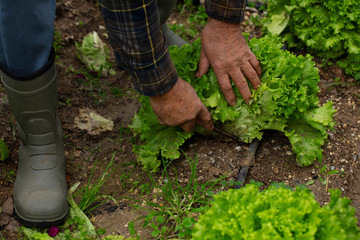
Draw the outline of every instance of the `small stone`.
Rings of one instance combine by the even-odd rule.
[[[239,152],[242,151],[242,147],[241,146],[237,146],[236,145],[235,150]]]
[[[211,152],[210,150],[208,153],[208,156],[212,156],[213,154],[212,150]]]
[[[1,205],[1,210],[0,212],[5,213],[11,216],[13,213],[13,206],[14,208],[13,202],[13,198],[11,197],[7,198]]]
[[[286,151],[286,155],[291,156],[292,154],[292,152],[290,151]]]
[[[211,157],[209,160],[210,164],[215,164],[215,159]]]
[[[8,224],[10,222],[11,218],[8,214],[2,213],[0,213],[0,227],[4,226]]]
[[[18,232],[20,228],[20,226],[18,222],[14,219],[12,218],[8,224],[4,227],[5,230],[14,232]]]

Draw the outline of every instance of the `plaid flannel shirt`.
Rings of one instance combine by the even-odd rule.
[[[133,77],[134,88],[142,94],[149,96],[154,96],[162,94],[169,90],[173,86],[177,80],[178,76],[167,49],[164,38],[162,34],[156,0],[99,0],[99,6],[107,28],[109,39],[115,54],[118,64],[127,70]],[[239,23],[242,19],[246,3],[246,0],[206,0],[205,5],[208,16],[226,22]]]

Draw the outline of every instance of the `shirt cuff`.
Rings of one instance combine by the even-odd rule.
[[[139,69],[128,69],[128,73],[129,71],[133,77],[133,81],[134,87],[137,91],[144,95],[149,96],[157,96],[163,94],[172,88],[175,84],[178,78],[178,75],[174,65],[168,52],[158,60],[155,67],[147,67]]]
[[[206,12],[209,17],[222,21],[232,23],[240,23],[242,20],[244,15],[246,4],[246,0],[206,0],[205,3]]]

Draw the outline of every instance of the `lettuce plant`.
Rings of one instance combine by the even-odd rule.
[[[339,61],[338,63],[340,67],[344,68],[346,73],[353,75],[356,79],[360,80],[360,68],[358,64],[360,60],[360,2],[356,0],[337,0],[339,1],[327,0],[269,0],[268,5],[268,12],[263,21],[265,29],[270,32],[276,34],[282,34],[282,37],[286,40],[290,47],[300,47],[305,45],[310,52],[321,57],[335,59]]]
[[[306,166],[312,164],[316,159],[321,160],[322,156],[322,146],[327,138],[327,131],[333,127],[334,123],[332,119],[334,112],[332,102],[328,102],[320,107],[317,95],[319,91],[318,85],[319,79],[318,69],[314,67],[311,56],[296,56],[287,51],[281,50],[282,45],[279,38],[272,35],[268,35],[262,38],[249,41],[250,47],[262,65],[263,73],[261,79],[261,86],[256,90],[252,90],[252,99],[249,104],[245,102],[236,88],[234,86],[234,91],[237,96],[237,102],[235,106],[228,105],[220,89],[215,75],[212,70],[202,77],[197,79],[194,75],[197,68],[201,44],[199,40],[190,45],[186,45],[180,48],[174,47],[170,48],[170,54],[180,77],[191,84],[196,91],[199,97],[212,114],[215,125],[246,142],[251,142],[254,138],[262,139],[263,130],[269,129],[281,131],[289,138],[290,142],[300,164]],[[144,144],[134,146],[134,151],[146,170],[156,170],[160,164],[159,155],[165,159],[175,159],[180,156],[179,147],[194,133],[188,133],[179,128],[161,125],[151,108],[148,98],[144,96],[140,99],[142,106],[138,113],[134,116],[131,128]]]
[[[309,189],[297,187],[295,192],[286,188],[278,188],[271,186],[263,191],[260,191],[254,184],[250,184],[240,189],[232,189],[221,192],[215,196],[212,205],[204,214],[200,216],[198,222],[194,225],[193,232],[193,240],[222,239],[230,240],[233,239],[240,240],[244,239],[269,240],[350,240],[360,239],[359,230],[357,226],[357,220],[354,216],[355,212],[355,208],[351,207],[349,199],[340,197],[342,191],[338,190],[331,190],[331,199],[329,204],[321,207],[312,194]]]

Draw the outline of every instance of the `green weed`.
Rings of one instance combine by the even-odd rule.
[[[6,160],[9,156],[10,153],[8,148],[4,141],[0,138],[0,161],[2,161]]]
[[[58,54],[59,54],[63,48],[63,42],[61,33],[55,30],[54,32],[53,41],[53,45],[52,43],[55,53]],[[58,58],[58,55],[56,55],[56,58]]]
[[[207,15],[204,7],[200,6],[197,8],[192,7],[191,13],[187,19],[186,18],[187,24],[182,23],[178,24],[173,24],[169,25],[169,28],[181,37],[186,41],[189,42],[198,37],[201,30],[206,24],[207,20]]]
[[[16,176],[16,174],[14,170],[12,170],[8,171],[4,170],[4,177],[5,181],[10,183],[14,183]]]
[[[75,79],[77,82],[82,84],[85,90],[89,91],[90,95],[90,96],[95,98],[95,103],[98,104],[104,102],[107,96],[107,82],[102,81],[101,78],[101,71],[97,72],[93,71],[89,71],[86,67],[82,67],[81,69],[77,70],[73,67],[69,66],[67,70],[67,72],[71,72],[75,74]]]
[[[170,162],[166,164],[163,162],[164,168],[161,175],[162,181],[156,181],[155,176],[149,173],[150,185],[143,184],[140,187],[142,193],[149,193],[150,189],[154,189],[153,194],[154,199],[161,199],[161,203],[154,203],[154,200],[144,200],[146,204],[149,208],[145,208],[137,205],[135,207],[149,211],[149,214],[143,218],[144,222],[143,227],[150,227],[152,230],[152,237],[159,239],[167,239],[172,237],[185,238],[190,238],[192,231],[192,226],[196,221],[199,214],[205,211],[208,207],[215,190],[229,185],[226,181],[222,181],[228,176],[224,176],[218,179],[211,180],[204,183],[199,183],[196,170],[198,162],[198,158],[192,159],[186,157],[191,170],[190,176],[188,182],[183,186],[179,181],[176,169],[172,169],[175,173],[175,178],[171,179],[169,175]],[[133,237],[136,237],[135,230],[132,228]]]
[[[124,94],[123,90],[118,88],[119,87],[112,87],[111,90],[111,94],[115,97],[120,97],[124,96]]]
[[[81,210],[85,213],[91,212],[93,210],[101,205],[110,198],[112,200],[117,204],[116,200],[111,196],[110,195],[106,195],[100,194],[100,189],[104,183],[110,175],[109,171],[112,166],[114,162],[114,159],[115,153],[114,153],[111,160],[101,177],[99,177],[92,185],[91,182],[92,178],[96,164],[96,160],[94,165],[89,179],[87,184],[84,188],[80,188],[80,190],[74,195],[77,196],[81,196],[81,198],[78,205]]]
[[[330,169],[326,166],[328,165],[325,165],[321,167],[319,166],[315,166],[319,169],[319,173],[318,180],[320,181],[321,185],[325,185],[326,186],[326,190],[327,192],[330,175],[331,176],[335,174],[340,175],[338,176],[343,177],[345,173],[344,171],[339,172],[339,171],[334,169]],[[315,183],[315,181],[316,180],[312,179],[305,183],[306,186],[311,185]]]

